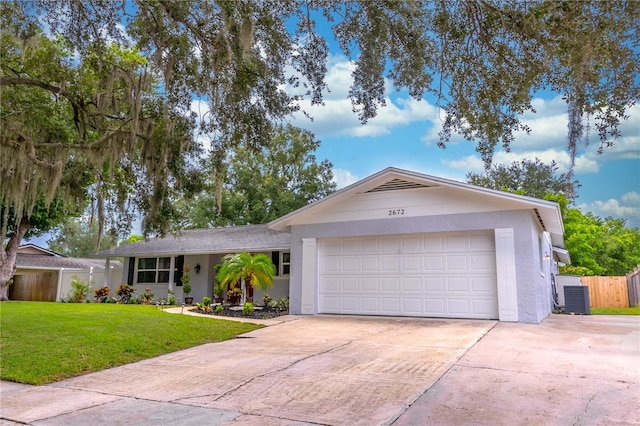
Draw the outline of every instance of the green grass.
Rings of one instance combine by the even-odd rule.
[[[71,304],[44,302],[16,302],[0,302],[0,379],[5,380],[40,385],[116,366],[207,343],[226,340],[261,327],[253,324],[165,313],[153,306],[102,304]]]
[[[591,308],[591,314],[596,315],[640,315],[640,307],[633,307],[629,308]]]

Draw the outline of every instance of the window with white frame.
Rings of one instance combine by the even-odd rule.
[[[158,257],[156,258],[139,258],[137,264],[137,283],[144,284],[169,283],[169,278],[171,267],[171,257]]]
[[[279,275],[289,275],[290,273],[290,252],[280,252],[280,259],[279,266],[280,268]]]

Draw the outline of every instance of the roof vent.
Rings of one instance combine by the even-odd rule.
[[[418,183],[396,178],[384,184],[378,186],[366,192],[370,193],[375,192],[389,191],[398,190],[412,189],[419,188],[427,188],[431,186],[422,183]]]

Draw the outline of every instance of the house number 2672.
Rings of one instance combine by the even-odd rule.
[[[391,216],[403,215],[405,214],[405,210],[403,209],[395,209],[391,210],[392,209],[388,210],[388,215]]]

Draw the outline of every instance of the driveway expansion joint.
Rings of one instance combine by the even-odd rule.
[[[351,340],[344,343],[330,348],[324,351],[314,353],[296,360],[295,361],[280,368],[269,371],[259,375],[257,375],[241,383],[237,386],[221,394],[216,398],[212,401],[218,401],[223,398],[233,393],[256,380],[261,379],[268,376],[288,369],[302,362],[313,358],[318,356],[323,355],[344,347],[354,342]],[[182,399],[188,399],[202,397],[199,395],[197,396],[192,396]]]

